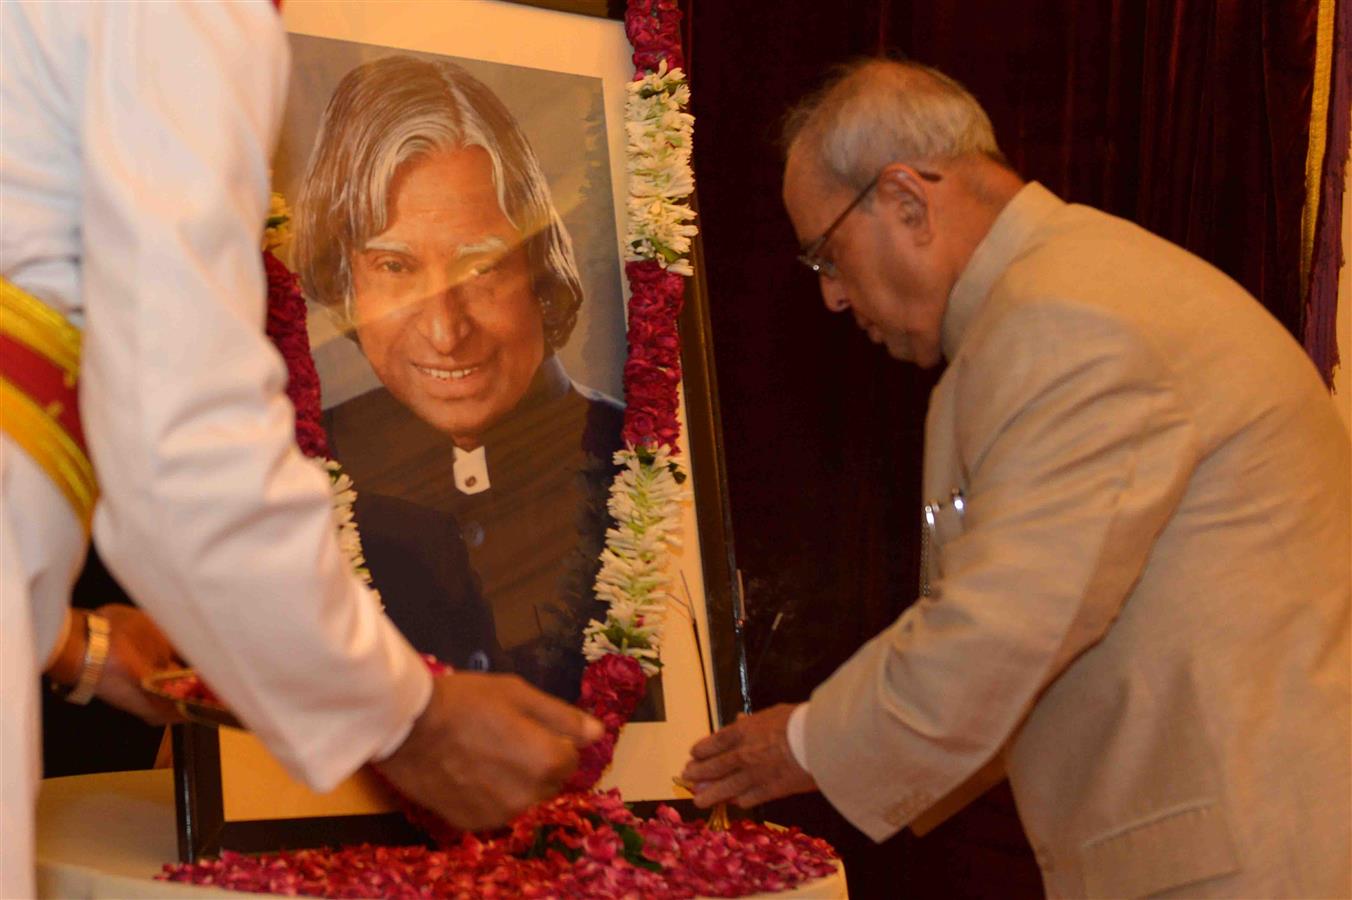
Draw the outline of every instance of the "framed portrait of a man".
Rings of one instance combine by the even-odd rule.
[[[620,382],[624,359],[623,306],[600,84],[586,77],[405,50],[384,53],[358,43],[296,34],[291,45],[299,78],[289,108],[308,111],[311,100],[327,98],[316,128],[310,115],[290,114],[274,174],[282,193],[296,197],[293,263],[313,310],[310,316],[331,451],[359,487],[357,512],[370,571],[391,616],[419,648],[460,669],[512,671],[563,700],[576,700],[582,669],[582,628],[603,614],[592,592],[606,524],[605,506],[623,421]],[[661,716],[660,690],[651,695],[647,714]],[[549,178],[536,145],[546,147],[554,177]],[[507,107],[517,97],[520,118]]]
[[[632,69],[622,25],[617,21],[485,0],[465,3],[361,2],[287,4],[293,77],[272,180],[290,206],[295,238],[279,253],[301,280],[330,453],[352,479],[365,564],[391,618],[416,648],[462,670],[512,672],[565,701],[576,701],[584,667],[583,632],[589,620],[605,618],[593,588],[610,519],[606,502],[622,440],[626,330],[622,240],[626,210],[624,91]],[[668,799],[688,747],[737,706],[732,628],[736,598],[703,309],[697,296],[685,316],[684,464],[691,475],[662,650],[663,667],[620,739],[602,787],[619,786],[628,800]],[[193,729],[180,742],[181,849],[186,857],[226,847],[247,850],[310,842],[315,834],[385,837],[367,828],[393,806],[378,787],[360,777],[321,797],[292,782],[247,733]]]

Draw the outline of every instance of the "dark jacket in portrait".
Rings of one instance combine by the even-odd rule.
[[[360,530],[365,561],[389,617],[419,652],[430,654],[460,671],[502,671],[510,668],[497,641],[492,612],[482,596],[455,519],[450,516],[412,502],[359,489],[353,511]]]
[[[332,452],[352,477],[359,495],[364,490],[399,498],[454,517],[495,621],[499,643],[510,659],[513,670],[541,688],[569,701],[576,699],[584,662],[581,655],[582,631],[589,619],[604,616],[604,606],[594,600],[594,581],[609,519],[605,502],[616,471],[612,456],[622,445],[623,408],[617,401],[572,382],[555,356],[545,359],[520,404],[481,437],[488,488],[457,484],[452,438],[424,422],[383,388],[355,397],[325,412]],[[372,525],[358,519],[365,541]]]

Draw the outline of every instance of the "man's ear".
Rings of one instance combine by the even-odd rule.
[[[877,189],[879,198],[907,229],[919,245],[929,244],[933,239],[933,225],[928,188],[909,166],[895,162],[886,167],[881,174]]]

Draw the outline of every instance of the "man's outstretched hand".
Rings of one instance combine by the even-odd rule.
[[[578,765],[578,750],[604,735],[602,723],[580,710],[539,691],[515,675],[454,674],[435,677],[432,698],[400,749],[375,767],[407,797],[435,812],[452,825],[469,831],[500,826],[529,806],[555,795]]]
[[[816,790],[816,784],[811,775],[799,765],[793,756],[787,737],[787,724],[794,705],[781,704],[751,715],[739,718],[736,722],[701,740],[692,747],[690,760],[682,771],[682,778],[693,785],[695,804],[703,809],[727,801],[746,808],[788,795]]]

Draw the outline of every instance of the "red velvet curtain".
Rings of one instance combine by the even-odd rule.
[[[858,334],[850,318],[825,313],[813,277],[794,262],[794,236],[780,205],[778,126],[786,109],[837,63],[859,55],[901,54],[938,67],[964,82],[990,111],[1002,147],[1018,170],[1064,196],[1132,219],[1214,262],[1247,287],[1295,334],[1301,333],[1300,228],[1317,0],[1102,0],[974,0],[951,2],[688,0],[698,179],[737,557],[746,578],[753,694],[757,706],[798,699],[915,598],[921,452],[926,398],[936,375],[892,362]],[[923,840],[901,837],[876,848],[814,798],[784,802],[771,811],[779,820],[798,821],[837,842],[845,852],[854,897],[1033,895],[1040,889],[1005,795],[996,796]]]
[[[1300,231],[1318,3],[1313,0],[1112,0],[1091,4],[1054,0],[1030,0],[1017,4],[984,3],[890,4],[884,46],[943,69],[966,83],[990,110],[999,139],[1017,168],[1071,200],[1088,203],[1133,220],[1211,261],[1246,287],[1295,335],[1301,334]]]

